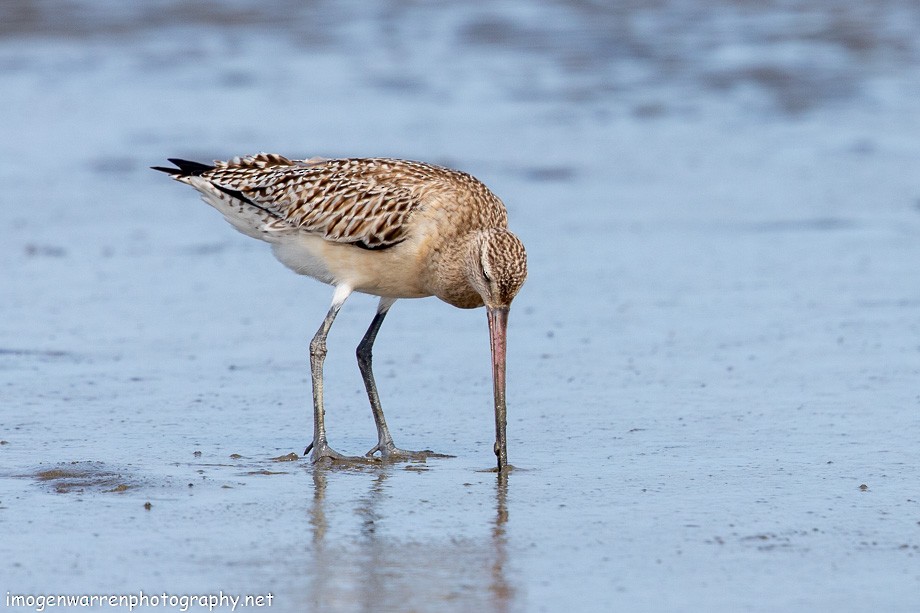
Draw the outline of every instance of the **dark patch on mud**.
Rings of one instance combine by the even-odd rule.
[[[34,478],[37,482],[49,486],[55,493],[92,492],[121,493],[139,485],[137,479],[126,471],[113,468],[99,462],[77,461],[55,465],[50,468],[39,469],[32,473],[24,476]]]
[[[191,245],[178,249],[179,254],[198,256],[206,256],[221,253],[226,251],[230,248],[230,244],[225,242],[218,243],[202,243]]]
[[[60,258],[66,257],[67,253],[65,248],[54,245],[45,245],[29,243],[24,248],[24,254],[28,257],[37,257]]]
[[[404,466],[403,470],[411,472],[426,472],[431,469],[425,464],[415,463]]]
[[[576,178],[577,172],[574,167],[566,166],[540,166],[538,167],[531,167],[525,168],[520,172],[525,179],[536,182],[567,182]]]
[[[852,97],[858,93],[857,80],[847,78],[847,65],[836,67],[796,66],[786,66],[767,63],[748,65],[737,68],[714,70],[702,75],[702,81],[708,87],[717,91],[729,91],[752,85],[758,87],[771,98],[776,107],[788,114],[797,114],[831,101]]]
[[[773,233],[792,232],[820,232],[846,230],[857,228],[859,224],[855,221],[841,218],[828,217],[826,218],[819,218],[795,220],[781,220],[760,222],[748,225],[746,229],[753,232]]]
[[[65,351],[53,350],[21,349],[4,348],[0,348],[0,357],[5,356],[28,357],[51,358],[71,357],[73,355]]]
[[[225,29],[269,29],[298,35],[299,44],[312,47],[328,44],[332,39],[336,24],[329,19],[318,18],[312,3],[302,6],[285,2],[271,2],[250,5],[215,1],[192,3],[178,1],[157,3],[153,6],[142,3],[126,3],[113,10],[109,3],[80,0],[72,2],[36,2],[32,0],[5,0],[0,5],[0,38],[22,38],[36,35],[72,39],[109,37],[125,39],[148,31],[172,27],[203,27]]]

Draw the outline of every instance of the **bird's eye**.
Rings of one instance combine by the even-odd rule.
[[[484,279],[490,284],[492,283],[492,279],[489,273],[488,259],[485,251],[481,253],[480,265]]]
[[[493,278],[490,272],[489,267],[484,259],[481,264],[482,273],[484,278],[487,283],[491,285],[493,282]]]

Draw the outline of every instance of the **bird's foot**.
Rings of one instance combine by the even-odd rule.
[[[375,454],[379,453],[379,459],[383,461],[396,462],[400,461],[425,460],[428,458],[449,458],[456,457],[450,455],[437,453],[430,450],[412,451],[398,448],[391,442],[387,443],[379,443],[366,453],[364,457],[371,458],[375,458]]]
[[[305,450],[304,455],[308,454],[312,448],[311,463],[315,464],[321,461],[325,458],[333,462],[358,463],[367,463],[369,458],[358,456],[347,456],[336,451],[329,446],[327,442],[323,441],[319,444],[311,443]]]

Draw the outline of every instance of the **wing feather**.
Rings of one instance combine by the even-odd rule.
[[[419,180],[422,175],[436,174],[437,169],[424,164],[382,159],[352,159],[292,161],[280,155],[260,154],[216,163],[213,169],[201,172],[200,177],[212,183],[216,189],[236,197],[277,217],[278,230],[291,227],[319,234],[326,240],[354,244],[367,249],[384,249],[407,239],[408,218],[420,204],[422,193],[416,186],[425,183]]]

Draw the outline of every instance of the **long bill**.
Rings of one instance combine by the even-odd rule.
[[[508,315],[509,311],[508,307],[487,307],[487,312],[491,343],[496,431],[496,441],[494,447],[494,451],[497,457],[498,471],[500,472],[508,465],[507,460],[506,427],[507,422],[506,409],[506,335]]]

